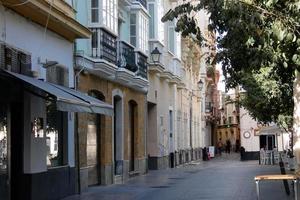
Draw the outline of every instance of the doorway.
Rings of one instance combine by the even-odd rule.
[[[123,111],[122,104],[122,98],[119,96],[114,96],[113,103],[114,101],[114,136],[113,142],[114,140],[114,165],[115,163],[114,170],[114,174],[117,175],[122,175],[123,173],[123,124],[122,109]]]
[[[273,150],[274,147],[275,149],[276,144],[276,140],[275,135],[261,135],[260,138],[260,148],[266,147],[264,148],[267,150]]]
[[[103,116],[99,114],[88,114],[87,121],[87,154],[88,177],[88,185],[90,186],[97,185],[101,184],[101,140],[101,127],[104,122],[103,121]],[[102,101],[105,101],[105,97],[101,92],[94,90],[93,90],[88,93],[88,95],[98,99]]]
[[[130,129],[129,146],[129,171],[135,171],[135,157],[136,151],[135,142],[137,134],[136,132],[137,128],[137,118],[138,120],[137,111],[137,104],[136,102],[131,100],[129,103],[129,121]]]

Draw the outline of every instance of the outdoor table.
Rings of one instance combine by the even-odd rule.
[[[298,181],[297,177],[299,177],[295,174],[277,174],[275,175],[259,175],[254,178],[256,184],[257,200],[261,199],[260,198],[259,182],[261,181],[276,180],[292,180],[294,183],[294,192],[295,200],[298,200],[297,193],[297,185]]]

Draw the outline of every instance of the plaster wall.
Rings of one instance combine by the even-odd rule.
[[[39,78],[46,80],[46,69],[42,67],[42,63],[49,61],[57,61],[59,65],[68,70],[68,78],[69,82],[66,84],[70,87],[74,87],[73,58],[73,43],[65,39],[53,32],[35,23],[0,5],[0,42],[4,42],[6,45],[31,55],[31,59],[32,69],[30,70],[37,72]],[[40,142],[35,143],[37,139],[30,142],[32,146],[27,148],[34,148],[40,144],[41,150],[39,153],[36,149],[36,152],[31,151],[31,156],[33,160],[35,156],[39,161],[34,164],[34,160],[31,165],[25,164],[27,173],[28,172],[34,173],[46,170],[44,164],[37,166],[39,162],[43,162],[46,157],[42,158],[38,153],[44,154],[44,148],[46,148],[46,143],[42,138]],[[75,166],[74,141],[74,118],[71,112],[68,119],[68,141],[66,142],[68,146],[68,163],[71,167]],[[40,112],[35,110],[35,106],[27,113],[38,113]],[[37,101],[32,96],[32,101]],[[40,102],[35,105],[41,105],[41,102]],[[29,153],[26,149],[23,151]]]

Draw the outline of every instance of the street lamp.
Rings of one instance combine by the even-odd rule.
[[[197,84],[200,91],[202,91],[204,84],[202,80],[200,79],[198,83]]]
[[[155,47],[155,49],[151,52],[151,56],[153,63],[158,64],[156,63],[160,63],[160,57],[162,53],[159,51],[157,47]]]

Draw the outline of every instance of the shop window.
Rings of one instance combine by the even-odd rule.
[[[43,138],[44,136],[44,131],[43,126],[44,128],[43,118],[34,118],[33,122],[31,123],[32,131],[32,135],[36,138]]]
[[[68,120],[68,112],[63,112],[57,110],[55,102],[49,101],[45,104],[47,105],[46,110],[46,133],[47,155],[47,167],[53,167],[62,166],[67,163],[67,151],[66,144],[67,146]],[[48,67],[46,71],[46,77],[47,81],[56,84],[68,87],[69,78],[68,80],[68,71],[65,67],[59,66]]]
[[[66,154],[64,146],[64,141],[68,141],[66,139],[67,125],[66,127],[67,121],[67,113],[65,112],[60,111],[56,110],[56,108],[55,103],[51,102],[50,104],[48,101],[47,110],[47,122],[46,127],[47,159],[47,166],[50,167],[55,167],[65,165],[65,156]]]
[[[6,114],[5,109],[4,109],[0,107],[0,176],[2,172],[6,173],[7,171],[7,118]]]

